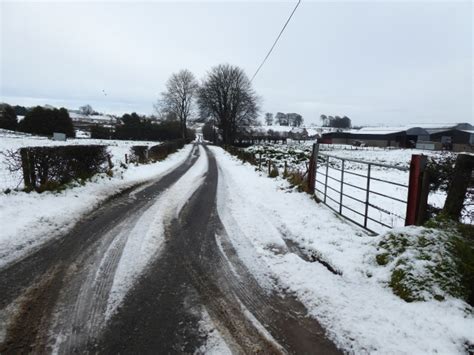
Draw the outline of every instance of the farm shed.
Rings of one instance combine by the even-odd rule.
[[[356,144],[359,142],[368,146],[385,147],[414,147],[414,146],[418,140],[423,141],[429,139],[429,134],[425,129],[418,127],[368,127],[357,130],[353,130],[342,132],[331,132],[322,135],[321,143],[344,144]]]
[[[438,149],[446,149],[455,151],[460,152],[460,151],[473,152],[474,150],[474,130],[451,129],[451,130],[440,131],[430,135],[430,140],[435,143]]]
[[[457,129],[458,130],[474,130],[474,126],[473,126],[469,123],[421,123],[419,124],[414,124],[414,126],[420,127],[424,129],[431,135],[439,132]]]

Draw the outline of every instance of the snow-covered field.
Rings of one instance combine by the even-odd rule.
[[[274,287],[293,293],[305,304],[310,315],[318,319],[326,329],[329,337],[346,351],[351,353],[394,354],[461,354],[466,352],[465,343],[474,344],[474,321],[471,307],[463,301],[448,297],[444,302],[432,301],[407,303],[393,294],[388,285],[390,274],[388,269],[377,265],[375,257],[381,236],[368,236],[361,230],[345,222],[322,204],[316,204],[307,194],[293,193],[285,179],[268,179],[265,173],[256,172],[254,166],[242,163],[219,148],[211,148],[217,159],[219,170],[218,197],[218,212],[226,231],[239,256],[263,286]],[[288,251],[287,240],[297,244],[305,254],[315,255],[341,274],[331,272],[322,263],[305,261],[297,255]],[[417,227],[410,227],[414,232]]]
[[[85,214],[93,210],[108,197],[134,185],[156,178],[182,163],[188,156],[192,148],[190,145],[171,155],[163,161],[157,163],[137,166],[129,164],[127,169],[122,168],[118,162],[124,161],[124,155],[129,153],[130,146],[140,144],[156,145],[156,142],[111,141],[89,140],[69,140],[65,142],[57,142],[39,137],[14,135],[2,133],[0,140],[0,151],[26,146],[68,144],[108,144],[114,165],[112,178],[103,173],[95,176],[83,186],[78,184],[59,193],[47,191],[42,193],[14,191],[7,193],[0,193],[0,224],[2,228],[0,235],[0,267],[5,265],[43,243],[47,240],[63,234],[68,230]],[[21,178],[17,182],[18,177],[10,175],[3,162],[0,166],[1,190],[21,186]]]
[[[0,129],[0,153],[4,152],[8,150],[16,150],[22,147],[35,146],[79,145],[107,145],[110,156],[111,155],[113,164],[117,165],[121,162],[125,162],[125,154],[130,155],[130,147],[136,145],[146,145],[151,146],[159,144],[159,142],[145,141],[132,141],[112,140],[90,139],[76,138],[78,139],[69,139],[66,141],[55,141],[46,137],[36,136],[28,134],[4,130]],[[0,155],[0,192],[6,189],[23,188],[23,183],[21,173],[12,174],[8,171],[5,159]]]

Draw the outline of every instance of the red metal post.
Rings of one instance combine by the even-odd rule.
[[[425,168],[427,160],[427,157],[423,155],[412,155],[410,166],[409,182],[408,187],[408,192],[407,205],[405,225],[415,225],[417,221],[419,210],[419,205],[421,201],[422,184],[422,180],[423,172]]]

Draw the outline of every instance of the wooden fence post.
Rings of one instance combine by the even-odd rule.
[[[109,168],[110,171],[114,166],[112,162],[110,154],[107,154],[107,160]]]
[[[21,160],[22,164],[22,169],[24,182],[25,188],[29,189],[30,188],[32,187],[30,170],[30,165],[28,159],[28,153],[27,148],[21,148],[20,151]]]
[[[423,173],[425,169],[427,161],[427,156],[417,154],[412,156],[410,167],[408,193],[406,216],[405,225],[415,225],[419,222],[418,218],[420,211],[420,205],[426,205],[426,200],[423,204],[421,197],[422,197],[422,189]]]
[[[319,144],[315,143],[314,142],[312,149],[312,153],[309,164],[308,179],[308,184],[309,194],[313,194],[315,189],[316,169],[317,159],[319,151]]]
[[[472,184],[472,174],[474,166],[474,156],[466,154],[459,154],[457,158],[453,173],[453,177],[449,186],[448,193],[442,212],[447,217],[454,220],[459,220],[464,205],[464,201],[468,187]]]

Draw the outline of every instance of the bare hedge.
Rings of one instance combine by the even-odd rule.
[[[132,146],[131,151],[132,161],[142,164],[151,161],[153,162],[158,161],[165,159],[168,155],[173,153],[182,148],[186,144],[185,140],[180,139],[178,140],[168,141],[158,145],[153,146],[149,148],[146,146]]]
[[[20,153],[25,189],[39,191],[52,190],[75,179],[86,179],[98,173],[106,172],[109,167],[107,163],[109,158],[107,153],[106,146],[96,145],[76,145],[74,146],[34,147],[21,148]]]
[[[142,145],[140,146],[133,146],[130,148],[131,152],[131,161],[141,164],[147,163],[148,159],[148,146],[144,146]]]

